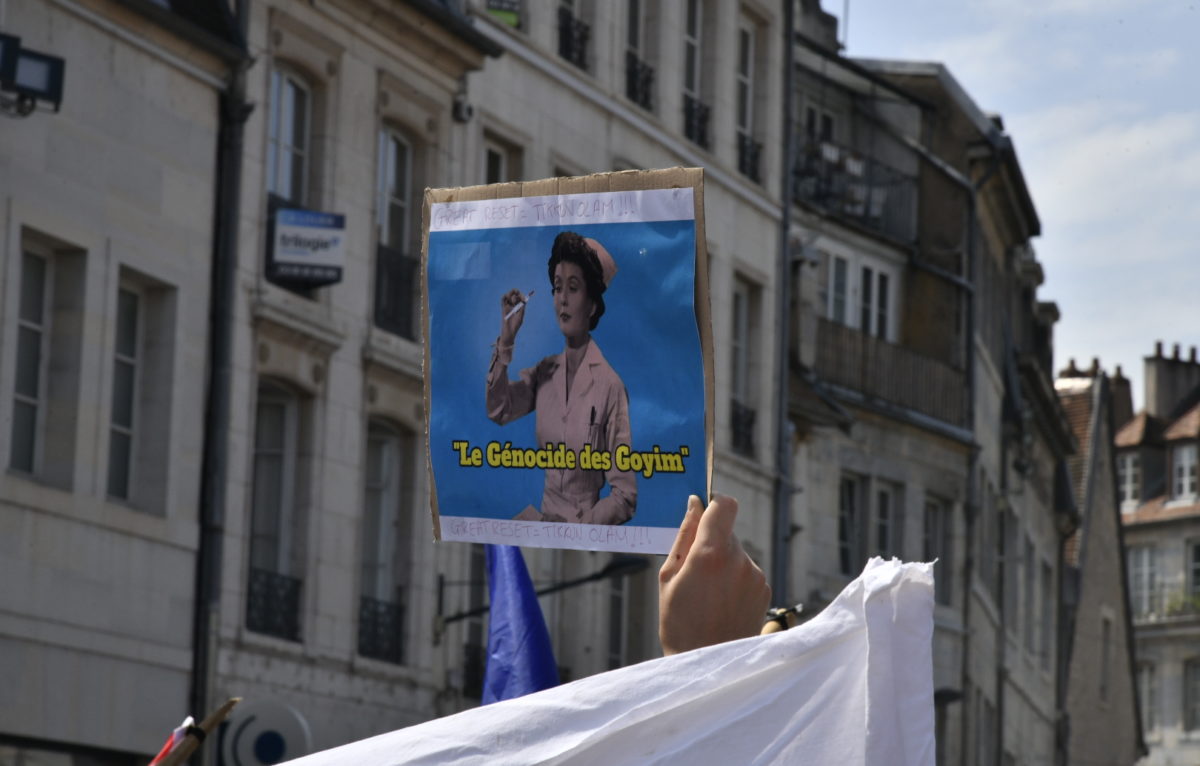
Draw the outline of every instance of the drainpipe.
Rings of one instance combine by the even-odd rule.
[[[776,359],[777,371],[775,408],[776,442],[776,461],[771,566],[771,585],[774,603],[790,604],[789,587],[792,482],[790,474],[791,452],[791,432],[788,409],[790,342],[790,229],[792,206],[791,176],[795,152],[792,121],[794,62],[794,0],[782,0],[784,61],[783,86],[783,154],[781,189],[782,209],[776,275],[776,326],[777,340]]]
[[[196,587],[193,629],[193,664],[189,708],[197,718],[209,713],[215,662],[223,550],[225,498],[228,470],[228,433],[232,368],[232,345],[241,171],[245,122],[253,108],[245,101],[246,71],[253,61],[247,56],[231,71],[226,89],[220,95],[220,118],[216,164],[216,190],[214,204],[214,236],[210,302],[208,364],[199,512],[200,535],[196,567]],[[248,0],[237,0],[235,12],[240,39],[246,40],[248,21]],[[215,750],[208,747],[209,763]]]

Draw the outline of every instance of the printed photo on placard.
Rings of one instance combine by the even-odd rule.
[[[675,537],[688,494],[706,494],[705,379],[695,306],[696,226],[693,189],[680,188],[433,203],[429,208],[427,266],[429,452],[441,539],[553,547],[666,553]]]

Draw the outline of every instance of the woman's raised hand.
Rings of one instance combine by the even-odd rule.
[[[514,288],[501,297],[501,320],[500,342],[503,346],[513,345],[517,333],[522,324],[525,312],[526,297],[518,289]]]

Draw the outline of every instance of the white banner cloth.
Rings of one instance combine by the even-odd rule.
[[[661,764],[673,766],[783,764],[933,766],[935,750],[931,645],[933,600],[932,564],[887,562],[875,557],[826,609],[806,623],[788,631],[725,643],[600,674],[532,695],[463,712],[298,759],[294,766],[379,766],[427,764],[604,764]]]

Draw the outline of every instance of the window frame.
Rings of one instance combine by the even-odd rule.
[[[301,578],[294,565],[295,528],[298,518],[296,510],[296,480],[299,460],[301,424],[300,396],[274,381],[263,380],[259,384],[255,416],[254,439],[252,450],[252,468],[249,541],[250,545],[250,567],[261,568],[255,562],[255,538],[260,536],[255,530],[254,520],[259,508],[258,501],[259,459],[264,450],[260,447],[259,436],[262,425],[261,412],[264,404],[281,407],[282,412],[280,442],[280,462],[277,510],[275,517],[277,540],[272,573]]]
[[[705,0],[686,0],[684,10],[683,38],[684,44],[683,79],[682,92],[685,97],[690,96],[698,102],[703,102],[703,57]]]
[[[147,303],[144,291],[128,280],[122,280],[118,287],[110,377],[112,388],[111,405],[109,415],[108,468],[106,476],[106,493],[109,498],[123,502],[130,502],[133,498],[132,488],[138,483],[138,467],[141,444],[141,420],[142,379],[145,373],[145,318]],[[129,295],[136,301],[133,330],[133,355],[123,354],[121,350],[121,294]],[[130,422],[126,425],[117,425],[117,370],[119,365],[126,365],[132,368],[128,401]],[[116,455],[114,443],[118,435],[127,438],[129,443],[124,470],[124,493],[114,492],[113,480],[114,462]]]
[[[404,131],[385,122],[380,128],[377,169],[377,200],[376,231],[378,243],[408,253],[412,243],[412,223],[414,162],[417,154],[414,143]],[[401,182],[403,194],[399,196],[392,194],[396,166],[394,149],[398,146],[406,152],[406,160],[404,165],[405,177]],[[390,235],[393,227],[393,201],[401,199],[402,215],[400,243],[395,242]]]
[[[29,243],[23,243],[18,298],[16,351],[14,355],[13,409],[12,426],[9,431],[9,469],[31,477],[39,476],[42,472],[46,422],[49,394],[48,368],[51,354],[50,343],[53,336],[54,302],[54,256]],[[22,363],[20,351],[22,330],[27,330],[37,334],[37,348],[35,392],[33,396],[21,393]],[[23,316],[29,261],[40,261],[42,273],[39,322],[35,323]],[[21,405],[33,408],[31,440],[28,450],[28,466],[16,464],[18,418],[15,411]]]
[[[1171,472],[1172,498],[1176,500],[1190,500],[1196,498],[1198,491],[1198,455],[1200,451],[1195,441],[1180,441],[1171,446],[1172,466]]]
[[[952,588],[951,577],[953,572],[952,557],[952,524],[953,518],[950,505],[947,501],[928,495],[925,499],[923,517],[923,560],[934,562],[935,582],[935,603],[949,606],[952,602]]]
[[[277,60],[271,70],[268,83],[268,115],[266,173],[266,189],[269,194],[298,207],[303,207],[310,202],[313,152],[313,127],[315,88],[310,79],[296,68]],[[285,83],[292,85],[305,96],[302,114],[304,134],[303,138],[304,144],[298,153],[289,151],[284,145],[280,131],[283,118],[283,87]],[[281,193],[279,176],[282,172],[284,153],[289,159],[297,153],[301,161],[301,176],[296,196]],[[292,121],[292,136],[295,131],[295,120]]]
[[[866,253],[821,250],[826,261],[821,288],[824,297],[822,315],[827,319],[888,343],[897,344],[899,337],[899,297],[902,290],[900,278],[902,272],[899,266],[878,256]]]
[[[754,138],[755,124],[755,91],[754,86],[755,58],[758,54],[757,26],[747,19],[739,20],[738,29],[737,54],[735,73],[735,129],[750,139]]]
[[[1147,617],[1157,614],[1159,568],[1158,563],[1159,556],[1157,546],[1150,544],[1136,544],[1128,546],[1126,550],[1129,578],[1129,596],[1134,618]]]
[[[1135,506],[1140,502],[1141,494],[1141,462],[1139,453],[1134,449],[1117,455],[1117,477],[1119,501],[1124,509]]]
[[[757,452],[759,386],[761,382],[760,360],[762,355],[756,344],[761,335],[762,317],[762,286],[741,273],[735,273],[731,298],[730,353],[730,399],[731,445],[736,453],[753,458]],[[749,429],[748,444],[740,443],[736,432],[739,427],[739,406],[753,421]]]

